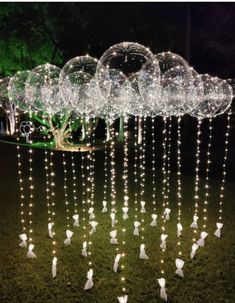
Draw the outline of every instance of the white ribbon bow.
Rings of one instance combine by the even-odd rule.
[[[175,272],[177,275],[183,278],[184,276],[183,270],[182,269],[184,265],[184,261],[181,259],[177,258],[175,261],[176,268],[177,268]]]
[[[221,236],[221,230],[223,226],[223,223],[216,223],[217,229],[214,234],[216,237],[220,238]]]
[[[161,234],[161,241],[160,248],[163,250],[167,249],[166,248],[166,240],[168,237],[168,235],[166,234]]]
[[[93,286],[93,269],[90,269],[87,273],[87,279],[88,279],[85,285],[84,290],[87,290],[92,288]]]
[[[48,223],[48,234],[50,238],[53,238],[53,234],[52,229],[53,224],[52,223]]]
[[[74,226],[78,227],[79,225],[79,214],[74,214],[76,215],[72,215],[74,216],[72,217],[74,221],[73,226]]]
[[[55,278],[56,277],[57,269],[57,257],[54,257],[52,261],[52,277]]]
[[[88,211],[89,216],[89,220],[93,220],[95,217],[94,212],[94,208],[92,207],[90,207]]]
[[[116,236],[117,236],[117,230],[114,230],[110,232],[110,234],[111,240],[110,238],[110,243],[115,245],[118,244]]]
[[[110,215],[111,219],[111,226],[114,227],[116,223],[116,219],[115,218],[116,216],[114,212],[113,211]]]
[[[128,202],[129,198],[126,194],[124,197],[124,206],[127,207],[128,207]]]
[[[22,242],[18,245],[22,248],[27,247],[27,241],[26,243],[27,239],[27,235],[25,234],[20,234],[19,237],[21,241]]]
[[[149,258],[146,253],[145,249],[145,245],[143,244],[141,244],[140,247],[140,251],[139,258],[145,260],[149,259]]]
[[[182,233],[183,227],[181,223],[177,223],[177,237],[180,237]]]
[[[118,297],[118,302],[121,303],[127,303],[128,301],[128,295],[126,295],[124,296]]]
[[[160,291],[160,296],[166,303],[167,301],[167,295],[165,286],[166,282],[167,281],[163,278],[159,278],[161,279],[158,279],[158,282],[161,288]]]
[[[139,221],[134,221],[134,230],[133,235],[135,236],[139,236],[139,229],[138,229],[141,224]]]
[[[102,204],[103,204],[103,208],[101,212],[104,213],[106,213],[108,211],[107,206],[107,201],[103,201]]]
[[[199,248],[198,244],[194,243],[192,246],[192,250],[190,254],[190,258],[193,259],[195,255],[198,248]]]
[[[129,218],[128,213],[129,208],[128,207],[124,207],[122,208],[123,214],[123,219],[128,219]]]
[[[159,217],[155,214],[153,214],[151,215],[152,219],[152,223],[151,221],[150,226],[154,227],[157,226],[157,217]]]
[[[71,245],[71,239],[73,235],[73,232],[69,230],[66,230],[66,237],[67,237],[64,242],[65,245],[67,246]]]
[[[204,247],[205,245],[205,239],[208,235],[208,232],[207,234],[205,231],[201,232],[200,237],[200,238],[197,242],[197,243],[200,247]]]
[[[98,222],[94,221],[90,221],[89,224],[90,224],[92,228],[90,232],[90,234],[92,234],[96,232],[96,227],[98,224]]]
[[[165,216],[165,220],[170,220],[170,217],[171,209],[167,208],[166,207],[164,212]]]
[[[147,203],[145,201],[141,201],[140,204],[141,204],[141,208],[140,212],[142,213],[146,213],[145,204]]]
[[[193,221],[191,225],[190,224],[190,228],[198,229],[198,223],[197,222],[199,218],[198,216],[194,215],[193,217]]]
[[[113,269],[116,274],[118,269],[119,263],[119,262],[121,258],[122,255],[121,254],[117,254],[114,261]]]
[[[27,257],[27,258],[34,259],[32,258],[37,258],[36,254],[33,252],[34,246],[33,244],[30,244],[28,248]]]
[[[87,257],[88,256],[87,251],[87,241],[84,241],[83,244],[83,246],[81,254],[82,256]]]

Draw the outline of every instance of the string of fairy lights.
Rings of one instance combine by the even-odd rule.
[[[70,229],[70,210],[68,194],[68,180],[67,176],[68,172],[67,167],[67,159],[65,152],[62,152],[62,156],[63,170],[64,177],[63,179],[64,199],[66,215],[66,225],[67,229]]]
[[[225,135],[224,155],[222,167],[222,178],[220,188],[220,193],[219,198],[220,196],[219,203],[219,212],[217,226],[218,231],[216,234],[217,237],[220,237],[221,233],[221,229],[223,226],[223,210],[224,194],[225,190],[226,172],[227,161],[228,157],[229,137],[231,129],[231,121],[232,109],[230,108],[227,115],[227,125]]]
[[[140,117],[142,132],[142,141],[139,148],[140,149],[139,158],[139,163],[140,171],[139,169],[140,174],[139,178],[140,182],[140,203],[141,209],[140,207],[141,217],[141,239],[144,240],[144,232],[145,228],[144,226],[145,220],[146,206],[145,208],[146,203],[145,198],[145,183],[146,179],[145,178],[146,150],[146,117],[144,116],[145,117]]]
[[[193,228],[193,231],[195,235],[197,232],[198,227],[198,223],[197,223],[199,216],[198,218],[199,199],[199,180],[200,160],[200,156],[201,132],[201,127],[202,121],[201,119],[197,119],[197,128],[196,147],[196,152],[195,159],[196,163],[195,168],[195,176],[194,195],[194,202],[195,200],[194,207],[194,212],[193,221],[190,227]],[[193,238],[193,242],[197,241],[196,240],[194,235]]]
[[[165,190],[166,194],[166,207],[169,209],[170,184],[171,168],[171,148],[172,124],[172,117],[169,117],[168,120],[167,138],[167,144],[166,161],[166,186]]]
[[[151,117],[151,128],[152,146],[152,198],[153,210],[153,214],[156,220],[156,147],[155,142],[156,144],[155,137],[155,118],[153,117]]]
[[[212,135],[213,126],[212,125],[212,119],[210,116],[208,123],[209,132],[209,136],[207,148],[206,157],[206,169],[205,184],[204,188],[205,190],[204,194],[203,209],[203,224],[202,226],[204,230],[207,228],[207,222],[208,216],[207,211],[208,213],[209,194],[209,181],[210,167],[211,161],[210,157],[211,153]]]
[[[134,207],[135,213],[135,220],[139,219],[138,218],[138,183],[139,185],[138,178],[138,141],[138,118],[139,117],[135,116],[134,127],[134,201],[135,209]]]

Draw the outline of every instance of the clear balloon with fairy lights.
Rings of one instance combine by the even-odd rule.
[[[82,115],[95,116],[102,106],[104,101],[100,93],[98,83],[94,77],[96,70],[98,60],[94,58],[87,55],[85,56],[79,56],[72,59],[67,62],[62,69],[60,73],[59,80],[59,84],[60,92],[62,99],[69,103],[68,104],[77,114]]]
[[[101,57],[97,66],[96,77],[98,81],[101,92],[104,98],[108,99],[111,94],[116,82],[113,80],[114,70],[120,72],[119,77],[124,79],[124,77],[129,81],[132,91],[128,88],[131,97],[137,95],[135,106],[125,104],[125,106],[122,110],[122,112],[136,113],[140,113],[140,106],[145,100],[144,96],[146,96],[148,88],[159,84],[160,72],[157,60],[150,50],[144,46],[137,43],[129,42],[124,42],[111,46]],[[127,86],[127,81],[119,81],[119,89],[122,90],[122,86]],[[134,100],[134,98],[128,98],[128,100]],[[110,104],[111,108],[112,104]]]
[[[59,93],[59,74],[61,69],[54,65],[48,64],[39,65],[30,72],[25,83],[25,98],[27,103],[31,102],[32,106],[31,107],[33,111],[47,112],[49,114],[53,114],[58,113],[66,109],[67,105],[63,103]]]
[[[24,70],[26,71],[19,71],[11,77],[8,86],[8,93],[9,99],[17,105],[17,107],[26,112],[32,109],[32,104],[31,100],[27,99],[25,95],[26,91],[25,90],[25,83],[28,77],[29,77],[30,71],[28,70]]]

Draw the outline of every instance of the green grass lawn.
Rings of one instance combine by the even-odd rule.
[[[126,267],[116,275],[112,269],[114,258],[116,254],[115,247],[109,243],[109,233],[111,229],[109,213],[102,214],[102,181],[103,177],[102,158],[102,151],[97,152],[95,210],[96,218],[99,223],[96,233],[90,237],[92,241],[91,256],[88,260],[81,256],[83,228],[73,228],[74,234],[71,247],[64,246],[66,220],[63,191],[63,168],[61,164],[61,154],[56,154],[56,182],[57,186],[56,195],[56,234],[58,257],[57,276],[55,280],[51,278],[51,240],[47,236],[47,212],[45,194],[45,175],[42,162],[43,158],[43,151],[35,151],[34,170],[35,193],[34,210],[34,235],[35,252],[39,258],[30,261],[26,257],[27,249],[20,249],[18,236],[21,232],[19,214],[18,183],[16,171],[15,147],[0,143],[0,241],[0,303],[7,303],[106,303],[117,302],[117,296],[122,294],[122,286],[126,287],[130,303],[147,303],[162,302],[159,296],[159,287],[156,279],[160,277],[160,259],[162,255],[160,248],[160,220],[157,228],[150,227],[152,210],[151,197],[151,181],[149,172],[146,177],[146,205],[147,213],[143,215],[145,220],[144,241],[149,260],[145,261],[139,259],[139,247],[142,239],[133,236],[134,206],[133,180],[130,178],[130,201],[129,220],[123,221],[121,208],[123,202],[122,181],[118,173],[117,178],[118,238],[121,243],[123,238],[121,228],[126,227],[125,239],[126,243],[124,249],[127,256],[122,260]],[[185,262],[184,270],[185,278],[182,279],[175,275],[175,259],[177,255],[176,239],[177,202],[175,198],[176,182],[176,176],[173,172],[171,179],[171,187],[170,206],[172,210],[171,219],[167,224],[167,232],[169,236],[165,256],[165,272],[169,301],[175,303],[235,303],[235,196],[234,183],[228,181],[226,186],[223,235],[221,239],[217,239],[214,234],[218,213],[219,180],[210,180],[210,202],[208,215],[209,219],[207,230],[209,234],[205,247],[198,250],[195,258],[192,262],[189,257],[192,243],[192,232],[189,228],[192,221],[193,211],[193,188],[194,178],[190,175],[183,175],[183,198],[182,221],[184,228],[182,239],[183,258]],[[83,289],[86,282],[86,273],[89,268],[88,264],[89,260],[93,262],[94,278],[94,287],[85,293]],[[157,201],[157,214],[161,213],[160,185],[161,175],[157,170],[157,186],[158,190]],[[81,184],[78,188],[78,196],[81,197]],[[125,283],[121,281],[122,274],[126,279]],[[204,181],[202,177],[201,189]],[[120,168],[121,162],[116,167]],[[72,199],[69,199],[72,207]]]

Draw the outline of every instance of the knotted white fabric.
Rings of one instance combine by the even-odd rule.
[[[205,231],[201,232],[200,237],[200,238],[197,242],[197,243],[200,247],[204,247],[205,245],[205,239],[208,235],[208,232],[207,234]]]
[[[33,244],[30,244],[28,248],[27,257],[27,258],[34,259],[32,258],[37,258],[36,254],[33,252],[34,246]]]
[[[183,278],[184,276],[183,270],[182,269],[184,265],[184,261],[181,259],[177,258],[175,261],[176,268],[177,268],[175,272],[177,275]]]
[[[79,214],[74,214],[76,215],[72,215],[74,216],[72,217],[74,221],[73,226],[79,227]]]
[[[127,207],[128,207],[128,202],[129,198],[126,194],[124,197],[124,206]]]
[[[133,235],[135,236],[139,236],[139,226],[142,224],[138,221],[134,221],[134,230]]]
[[[140,204],[141,204],[141,208],[140,212],[142,213],[146,213],[145,204],[147,203],[145,201],[141,201]]]
[[[27,247],[27,235],[25,234],[20,234],[19,237],[21,241],[19,245],[21,248]]]
[[[170,217],[171,209],[167,208],[166,207],[164,212],[165,216],[165,220],[170,220]]]
[[[180,237],[182,233],[183,227],[181,223],[177,223],[177,237]]]
[[[198,244],[194,243],[192,246],[192,250],[190,254],[190,258],[193,259],[195,255],[198,248],[199,248]]]
[[[157,216],[158,218],[157,214],[153,214],[151,215],[152,219],[152,223],[151,221],[150,226],[154,227],[157,226]]]
[[[123,219],[128,219],[129,218],[128,213],[129,208],[128,207],[124,207],[122,208],[123,214]]]
[[[92,288],[93,286],[93,269],[90,269],[87,273],[87,279],[88,279],[85,285],[84,290],[87,290]]]
[[[110,234],[111,240],[110,238],[110,243],[115,245],[118,244],[116,236],[117,236],[117,230],[114,230],[110,232]]]
[[[118,302],[121,303],[127,303],[128,301],[128,295],[123,295],[125,296],[118,297]]]
[[[48,234],[50,238],[53,238],[53,234],[52,229],[53,224],[52,223],[48,223]]]
[[[111,226],[114,227],[116,223],[116,218],[115,220],[116,216],[114,212],[113,211],[110,215],[111,219]]]
[[[223,226],[223,223],[216,223],[217,230],[215,231],[214,235],[219,238],[221,237],[221,230]]]
[[[83,246],[81,254],[82,256],[87,257],[88,256],[87,251],[87,241],[84,241],[83,244]]]
[[[52,261],[52,277],[55,278],[57,273],[57,257],[54,257]]]
[[[161,289],[160,290],[160,296],[163,300],[167,302],[167,294],[165,286],[166,282],[167,281],[163,278],[159,278],[161,279],[158,279],[158,283],[159,283]]]
[[[102,202],[103,206],[101,213],[102,211],[102,213],[106,213],[108,211],[107,206],[107,201],[104,201]]]
[[[166,234],[161,234],[161,241],[160,248],[163,250],[167,249],[166,248],[166,240],[168,237],[168,235]]]
[[[119,263],[119,262],[121,258],[122,255],[121,254],[117,254],[114,261],[113,269],[116,274],[118,269]]]
[[[64,242],[65,245],[67,246],[71,245],[71,239],[73,235],[73,232],[69,230],[66,230],[66,237],[67,237]]]
[[[145,249],[145,245],[143,244],[141,244],[140,247],[140,251],[139,258],[145,260],[149,259],[149,258],[146,253]]]
[[[98,222],[94,221],[90,221],[89,223],[91,226],[92,227],[90,231],[90,234],[92,234],[96,232],[96,227],[98,224]]]
[[[190,224],[190,228],[198,229],[198,223],[197,222],[199,218],[197,215],[194,215],[193,217],[193,221],[191,225]]]
[[[95,208],[91,207],[88,209],[89,219],[89,220],[93,220],[95,217],[94,213],[94,209]]]

